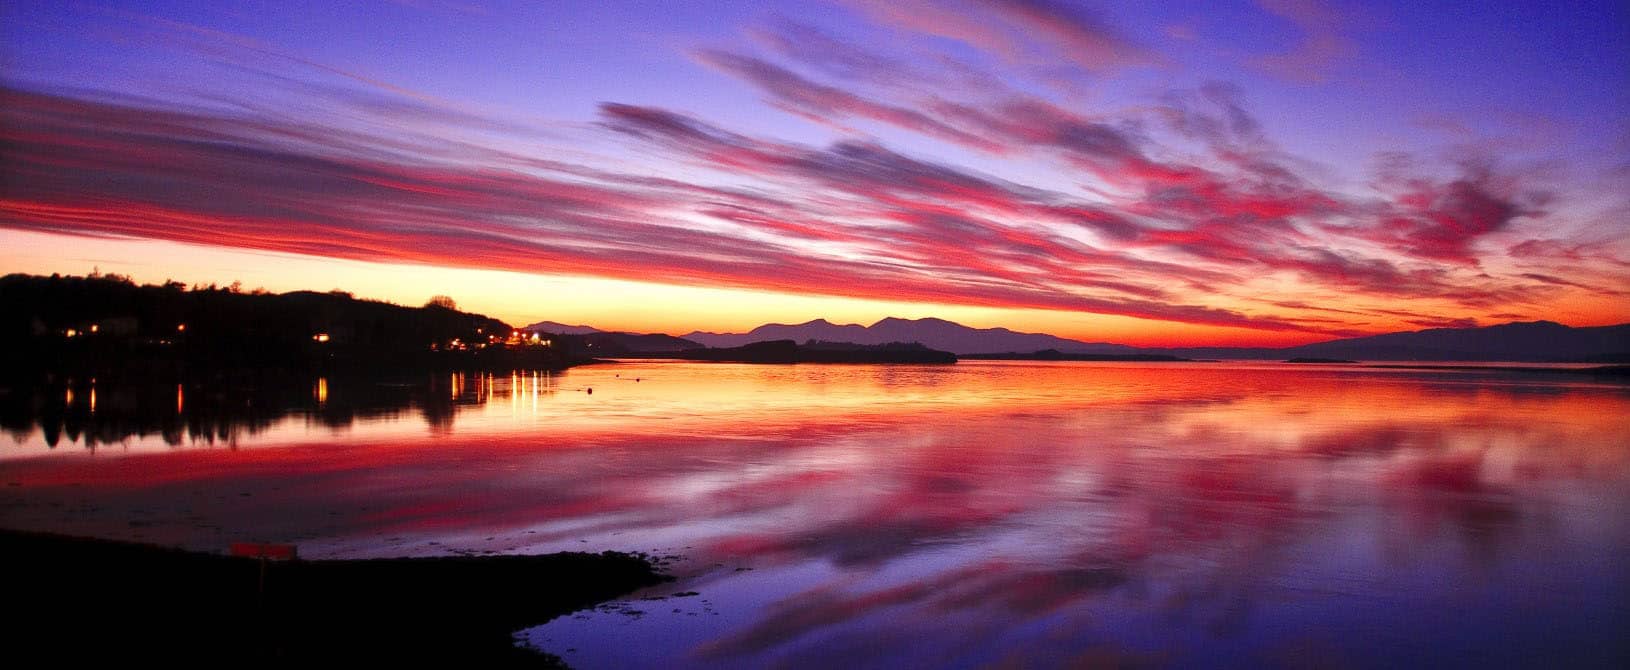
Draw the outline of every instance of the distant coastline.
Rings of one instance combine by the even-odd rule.
[[[1029,353],[1016,353],[967,354],[960,357],[969,360],[1057,361],[1122,362],[1196,362],[1196,359],[1160,354],[1110,354],[1068,353],[1055,350],[1043,350]]]
[[[774,364],[816,363],[821,364],[844,363],[889,364],[955,364],[959,357],[948,352],[931,349],[915,343],[894,343],[882,345],[860,345],[812,341],[801,344],[790,340],[774,340],[743,345],[739,347],[692,349],[661,354],[660,357],[694,361],[731,362]]]
[[[272,375],[299,373],[350,374],[451,371],[557,370],[616,357],[764,363],[815,363],[944,364],[959,360],[1182,362],[1210,360],[1276,360],[1291,363],[1355,364],[1360,361],[1438,362],[1481,361],[1620,364],[1630,362],[1630,324],[1577,328],[1547,321],[1517,322],[1483,327],[1439,328],[1342,339],[1284,348],[1238,347],[1144,348],[1106,342],[1090,342],[998,328],[974,328],[945,320],[885,318],[869,326],[813,320],[802,324],[767,324],[741,334],[694,332],[684,336],[600,331],[591,326],[542,321],[520,328],[483,315],[459,311],[452,299],[440,295],[419,308],[361,299],[343,291],[245,292],[238,286],[137,285],[121,276],[45,277],[15,274],[0,278],[0,361],[14,372],[80,375],[135,375],[175,377],[249,372]]]
[[[1605,365],[1585,367],[1549,367],[1510,365],[1447,365],[1379,363],[1365,365],[1361,367],[1376,369],[1466,371],[1480,371],[1537,374],[1582,375],[1630,379],[1630,365]]]

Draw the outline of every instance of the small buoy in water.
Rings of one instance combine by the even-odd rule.
[[[586,389],[586,393],[588,394],[592,394],[594,392],[593,391],[592,387],[590,387]]]

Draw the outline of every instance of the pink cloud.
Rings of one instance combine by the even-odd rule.
[[[545,175],[492,166],[408,162],[390,145],[370,151],[367,136],[344,134],[346,150],[330,154],[313,145],[284,143],[273,138],[325,135],[325,129],[142,108],[14,91],[5,93],[5,165],[0,220],[7,227],[79,234],[138,237],[356,259],[624,277],[636,266],[645,278],[664,281],[894,299],[1089,311],[1276,330],[1307,328],[1213,308],[1157,302],[1143,264],[1060,237],[954,213],[970,205],[981,211],[1050,214],[1043,193],[904,156],[872,144],[848,143],[821,150],[756,140],[663,110],[607,104],[604,123],[627,136],[676,150],[689,159],[850,195],[849,203],[893,228],[836,227],[774,198],[644,178],[596,179],[587,170]],[[736,211],[735,223],[773,234],[769,239],[700,229],[675,216],[681,212],[721,211]],[[873,252],[873,259],[810,253],[790,241],[813,231]]]
[[[1397,184],[1388,207],[1379,214],[1377,225],[1363,234],[1406,254],[1444,261],[1474,263],[1476,258],[1472,245],[1486,236],[1506,230],[1519,218],[1544,216],[1540,206],[1550,199],[1545,192],[1526,187],[1513,177],[1496,174],[1488,165],[1465,164],[1456,178],[1441,181],[1422,177],[1383,176],[1383,181]]]
[[[1255,64],[1270,72],[1290,80],[1316,83],[1327,80],[1336,66],[1356,55],[1357,45],[1345,32],[1346,18],[1332,6],[1320,0],[1257,0],[1257,4],[1265,11],[1283,19],[1295,26],[1302,33],[1290,50],[1257,58]]]
[[[925,302],[1064,310],[1273,331],[1348,334],[1355,322],[1274,316],[1205,305],[1266,273],[1291,273],[1310,287],[1351,291],[1368,299],[1441,298],[1479,309],[1612,283],[1596,275],[1536,266],[1530,276],[1469,282],[1456,273],[1478,257],[1477,242],[1535,214],[1543,198],[1512,178],[1473,170],[1447,182],[1391,174],[1379,184],[1388,199],[1366,204],[1313,186],[1276,152],[1230,88],[1212,85],[1157,112],[1208,148],[1214,160],[1182,159],[1130,122],[1084,116],[1032,97],[981,105],[935,101],[924,111],[875,103],[753,59],[713,53],[707,57],[813,113],[874,119],[968,146],[992,145],[1056,156],[1066,165],[1114,185],[1092,201],[896,151],[875,141],[845,140],[822,148],[746,135],[692,116],[654,107],[603,103],[596,131],[628,142],[639,152],[690,166],[683,178],[600,168],[586,162],[551,160],[430,138],[190,109],[167,109],[11,90],[4,93],[0,226],[32,230],[149,238],[344,258],[626,278],[632,268],[651,281]],[[457,125],[460,119],[429,108],[370,105],[388,130],[394,114]],[[1512,256],[1585,252],[1537,241],[1512,247]],[[1338,245],[1346,239],[1393,249],[1381,257]]]
[[[1022,62],[1044,56],[1068,61],[1086,70],[1104,70],[1130,66],[1157,64],[1162,60],[1157,54],[1135,43],[1094,12],[1082,7],[1048,0],[963,0],[956,2],[855,2],[878,19],[906,30],[960,41],[1013,62]]]

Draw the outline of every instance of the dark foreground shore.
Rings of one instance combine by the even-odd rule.
[[[453,660],[483,665],[548,667],[559,660],[513,646],[512,632],[667,579],[642,555],[563,553],[549,555],[267,562],[263,580],[261,561],[137,544],[0,530],[0,556],[5,556],[5,600],[12,615],[6,636],[9,656],[43,661],[146,660],[236,664]]]

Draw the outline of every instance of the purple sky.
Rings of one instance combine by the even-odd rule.
[[[1623,3],[1343,3],[1292,1],[1097,4],[1025,0],[965,2],[507,3],[407,0],[392,3],[10,2],[0,9],[4,94],[0,256],[7,270],[87,272],[91,263],[153,282],[169,277],[306,289],[330,280],[378,297],[414,304],[452,284],[462,303],[519,323],[542,319],[671,332],[731,329],[774,318],[856,320],[919,314],[1128,342],[1293,342],[1388,330],[1546,318],[1582,325],[1630,321],[1630,12]]]

